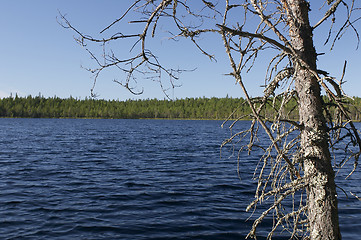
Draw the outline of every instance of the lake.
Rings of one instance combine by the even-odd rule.
[[[223,140],[230,136],[229,130],[220,128],[222,122],[218,121],[143,120],[57,119],[0,119],[0,239],[130,239],[134,240],[153,239],[244,239],[251,227],[252,221],[246,221],[250,214],[244,211],[253,198],[255,183],[250,179],[258,156],[257,152],[249,156],[245,153],[241,155],[241,181],[237,174],[237,157],[233,156],[231,146],[224,149],[220,158],[220,146]],[[361,234],[361,202],[352,197],[348,199],[338,190],[340,198],[339,204],[341,229],[344,239],[358,239]],[[361,195],[359,168],[347,182],[342,181],[345,190]],[[266,232],[273,220],[269,219],[257,229],[262,240],[267,236]],[[240,122],[240,128],[248,126],[249,122]]]

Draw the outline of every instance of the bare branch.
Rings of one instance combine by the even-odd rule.
[[[117,19],[112,23],[105,28],[101,31],[99,32],[102,33],[109,29],[115,24],[121,21],[129,12],[131,10],[140,2],[142,1],[140,0],[136,0],[125,12],[121,17]]]
[[[312,28],[314,29],[316,28],[324,22],[337,10],[338,6],[342,1],[343,0],[337,0],[330,8],[325,14],[323,18],[318,21]]]
[[[292,51],[288,48],[275,40],[267,37],[261,34],[255,34],[238,30],[231,29],[225,26],[224,26],[217,24],[218,27],[222,29],[222,30],[230,33],[233,35],[237,35],[243,37],[251,38],[255,38],[263,40],[267,42],[288,53],[292,53]]]
[[[144,89],[139,90],[137,83],[139,78],[158,82],[168,98],[167,90],[178,86],[175,82],[183,70],[170,68],[162,63],[148,45],[148,39],[158,37],[160,28],[167,34],[166,38],[177,41],[181,38],[188,39],[200,53],[215,61],[216,56],[202,45],[200,36],[216,35],[221,37],[231,68],[230,74],[238,84],[247,100],[243,103],[249,106],[251,112],[244,116],[236,117],[232,114],[222,125],[234,118],[230,125],[231,136],[222,143],[221,148],[228,144],[233,144],[233,153],[238,146],[237,171],[240,178],[240,167],[243,151],[250,154],[253,149],[257,149],[261,156],[253,174],[256,184],[255,197],[246,210],[253,208],[255,212],[258,204],[268,204],[265,211],[256,217],[248,237],[255,237],[257,225],[271,213],[274,218],[274,224],[268,236],[269,240],[281,226],[295,240],[307,231],[307,216],[310,204],[304,197],[306,190],[313,187],[311,181],[316,175],[308,172],[308,163],[331,158],[330,154],[316,155],[320,145],[327,146],[333,151],[345,150],[345,157],[336,160],[336,168],[349,163],[354,158],[351,175],[356,168],[361,151],[361,141],[358,132],[349,115],[346,102],[347,97],[342,88],[346,70],[346,61],[339,80],[325,71],[317,69],[316,61],[317,53],[313,50],[312,31],[327,22],[332,22],[326,42],[332,40],[331,49],[335,42],[342,37],[346,30],[354,31],[359,42],[360,37],[354,24],[361,18],[354,19],[352,15],[358,9],[354,6],[355,0],[348,4],[343,0],[326,1],[330,6],[323,16],[314,26],[310,26],[308,16],[309,6],[307,1],[283,0],[268,1],[250,0],[235,3],[225,0],[225,6],[221,6],[221,1],[202,0],[198,5],[186,0],[134,0],[121,16],[105,27],[100,34],[114,29],[115,24],[120,23],[133,11],[140,15],[128,23],[141,25],[141,30],[132,35],[117,31],[108,38],[96,38],[85,34],[77,29],[60,13],[62,27],[73,30],[77,36],[76,40],[89,54],[97,67],[86,69],[93,74],[92,94],[98,78],[105,69],[114,68],[126,76],[123,80],[113,79],[115,83],[120,84],[134,94],[141,94]],[[246,86],[247,81],[245,75],[253,70],[259,60],[266,62],[263,97],[251,97]],[[117,56],[111,48],[111,42],[132,39],[129,56]],[[313,115],[306,121],[307,115],[299,109],[306,97],[311,94],[320,104],[318,109],[314,109]],[[338,31],[333,31],[336,11],[341,8],[346,10],[345,20]],[[243,117],[251,119],[249,128],[238,132],[231,131]],[[102,54],[97,55],[91,49],[91,43],[101,44]],[[307,126],[311,120],[318,118],[319,124],[314,127]],[[320,95],[320,87],[326,92],[327,98]],[[303,45],[298,43],[304,43],[310,39],[310,45]],[[264,51],[268,53],[265,58],[260,57]],[[312,105],[313,101],[307,99],[308,106]],[[304,29],[308,30],[307,34],[300,34]],[[168,86],[161,80],[167,78]],[[304,139],[311,139],[306,144]],[[340,147],[341,142],[346,145]],[[298,36],[303,39],[294,39]],[[300,82],[300,73],[303,77]]]

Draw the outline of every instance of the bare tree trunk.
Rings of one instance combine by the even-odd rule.
[[[159,62],[158,58],[148,47],[146,39],[158,36],[156,29],[162,26],[172,39],[189,38],[199,51],[211,59],[215,59],[211,53],[214,49],[209,52],[198,43],[199,36],[212,33],[221,35],[232,70],[231,74],[240,85],[251,110],[250,116],[253,120],[249,129],[234,134],[221,145],[241,142],[249,135],[249,141],[239,149],[249,151],[261,141],[259,137],[259,125],[261,125],[269,137],[270,145],[263,149],[264,153],[260,159],[261,167],[256,167],[255,172],[258,182],[255,198],[248,206],[248,210],[272,196],[275,200],[254,222],[248,236],[256,238],[256,229],[265,217],[272,213],[275,219],[269,238],[274,234],[278,227],[282,227],[284,231],[292,232],[291,238],[303,236],[305,223],[302,216],[307,210],[308,220],[308,230],[310,239],[341,239],[339,228],[335,176],[332,166],[329,142],[335,144],[348,141],[347,146],[356,145],[360,148],[354,152],[350,152],[350,148],[346,147],[345,152],[347,156],[355,158],[354,167],[350,174],[356,169],[361,151],[361,140],[352,120],[342,126],[341,118],[351,120],[342,102],[337,100],[346,96],[334,79],[323,72],[331,88],[321,81],[317,73],[316,61],[317,55],[313,45],[312,32],[324,22],[335,22],[337,8],[344,8],[346,12],[344,22],[335,34],[331,26],[329,38],[331,49],[347,28],[353,29],[358,38],[359,34],[353,25],[359,18],[350,18],[359,8],[357,0],[344,1],[340,0],[327,0],[320,10],[324,16],[311,28],[309,21],[309,4],[318,1],[296,0],[261,0],[225,1],[226,7],[220,4],[222,1],[202,0],[203,4],[185,0],[132,0],[122,16],[103,29],[100,34],[108,31],[109,37],[94,38],[78,30],[61,14],[62,26],[75,32],[78,36],[76,40],[84,47],[95,61],[96,67],[87,69],[94,77],[93,91],[98,78],[103,70],[115,68],[126,74],[124,81],[113,80],[135,94],[142,94],[134,89],[137,84],[137,77],[143,78],[145,74],[159,82],[162,89],[168,98],[162,79],[170,79],[169,89],[174,89],[174,84],[182,70],[169,68]],[[268,65],[265,78],[266,85],[263,98],[251,98],[248,93],[241,74],[252,69],[259,54],[270,49],[274,50],[274,55]],[[116,57],[110,43],[123,39],[133,39],[134,43],[129,56]],[[117,22],[125,22],[126,16],[131,18],[130,24],[136,23],[142,25],[139,33],[119,33]],[[296,108],[284,111],[294,99],[298,99],[300,125],[288,117],[295,115]],[[266,123],[267,107],[271,102],[272,110],[277,112],[272,122],[271,129]],[[283,200],[292,199],[294,208],[289,212],[283,212]],[[321,87],[327,92],[328,99],[336,105],[331,107],[324,104],[321,95]],[[103,48],[99,56],[89,48],[90,43],[101,44]],[[324,109],[331,110],[336,109],[336,118],[324,115]],[[349,132],[348,140],[340,136],[339,127]],[[307,204],[297,201],[304,199],[302,194],[306,186],[307,193]],[[336,119],[333,130],[326,125]],[[296,198],[295,192],[301,192],[301,198]],[[234,16],[241,16],[238,22]],[[231,129],[239,119],[230,125]],[[340,82],[341,85],[346,64]],[[293,133],[299,129],[298,135]],[[114,32],[110,34],[111,27]]]
[[[316,71],[316,59],[317,55],[313,45],[312,34],[312,29],[309,23],[308,15],[309,9],[308,3],[304,0],[288,0],[285,4],[289,17],[291,44],[298,54],[298,60],[295,60],[295,85],[299,100],[299,111],[300,123],[303,127],[301,135],[301,156],[303,157],[305,178],[309,180],[307,187],[308,214],[310,238],[313,240],[318,239],[341,239],[338,220],[338,211],[334,172],[331,163],[331,158],[329,150],[327,128],[326,122],[323,113],[323,102],[320,90],[320,86],[315,75]]]

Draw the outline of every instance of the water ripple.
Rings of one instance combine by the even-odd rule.
[[[239,180],[236,170],[237,163],[234,158],[220,158],[219,145],[229,133],[219,128],[220,122],[212,121],[156,121],[134,120],[82,120],[60,119],[0,119],[0,203],[0,239],[129,239],[135,240],[164,239],[244,239],[253,223],[245,220],[250,216],[244,210],[253,197],[255,182],[249,181],[256,155],[245,158],[242,162],[242,181]],[[340,198],[340,220],[344,239],[357,239],[361,232],[359,221],[361,214],[359,203],[345,198]],[[272,223],[272,219],[268,219],[259,229],[261,240],[267,235],[267,230]],[[355,180],[348,183],[350,189],[361,192],[356,175]],[[225,153],[231,154],[232,150],[223,149]],[[274,239],[288,239],[278,237]]]

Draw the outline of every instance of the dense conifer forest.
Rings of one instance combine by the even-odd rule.
[[[172,100],[159,100],[155,99],[139,100],[127,100],[127,101],[86,99],[82,100],[71,97],[66,99],[55,97],[49,98],[45,98],[40,95],[35,97],[31,96],[25,97],[20,97],[16,96],[0,99],[0,117],[21,118],[102,118],[125,119],[137,119],[141,118],[154,119],[158,118],[163,119],[216,119],[220,120],[228,118],[232,114],[232,119],[249,119],[251,111],[243,98],[191,98]],[[355,97],[353,101],[349,102],[349,108],[350,116],[355,120],[360,120],[360,112],[356,109],[361,109],[361,98]],[[271,102],[263,113],[263,117],[272,118],[277,112],[277,107],[279,103],[276,98],[275,101]],[[282,113],[288,115],[293,119],[297,120],[296,99],[287,104],[286,112]]]

